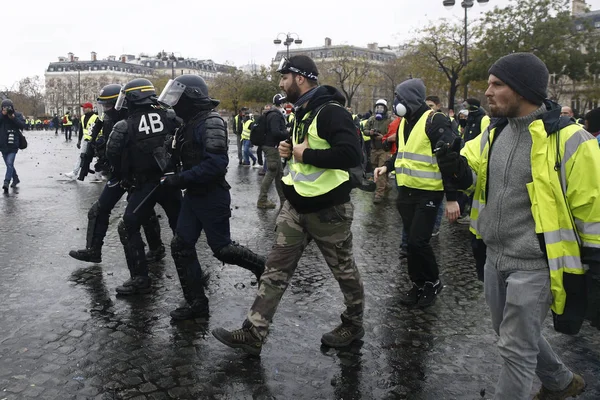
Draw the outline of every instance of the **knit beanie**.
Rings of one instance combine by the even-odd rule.
[[[496,61],[489,70],[489,74],[494,75],[531,103],[540,106],[547,97],[547,88],[549,77],[549,72],[546,66],[538,57],[531,53],[514,53],[503,57]]]

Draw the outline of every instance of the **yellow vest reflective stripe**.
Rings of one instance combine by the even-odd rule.
[[[366,123],[368,120],[366,119],[361,121],[360,122],[360,128],[363,139],[366,142],[371,140],[371,136],[368,136],[364,134],[364,131]]]
[[[250,127],[251,125],[254,121],[250,119],[243,123],[243,129],[241,135],[241,139],[244,140],[250,140]]]
[[[83,129],[83,140],[90,141],[92,138],[90,129],[93,125],[98,117],[96,114],[92,114],[85,124],[84,122],[82,127]],[[84,115],[83,120],[85,120],[85,116]]]
[[[564,274],[582,275],[586,272],[581,260],[581,246],[600,248],[600,213],[593,208],[595,203],[589,200],[598,195],[597,182],[588,182],[586,176],[569,177],[578,181],[577,189],[570,192],[568,186],[568,178],[578,153],[582,148],[586,155],[594,154],[598,147],[596,139],[582,130],[580,126],[573,124],[549,135],[546,131],[542,120],[536,120],[528,126],[532,137],[531,164],[533,182],[526,184],[531,204],[531,210],[535,225],[536,234],[543,236],[551,281],[551,290],[553,297],[552,310],[559,315],[563,313],[566,302],[566,293],[563,282]],[[484,132],[475,139],[467,143],[460,153],[467,158],[471,168],[476,174],[477,181],[474,186],[474,199],[471,211],[471,230],[479,237],[477,222],[478,217],[485,207],[486,197],[485,193],[488,167],[490,145],[496,132],[496,128]],[[587,164],[596,163],[590,167],[600,169],[600,161],[583,157],[577,162]],[[586,222],[573,216],[574,210],[585,217],[594,222]],[[556,170],[558,160],[561,168]],[[585,151],[587,146],[594,151]]]
[[[296,192],[303,197],[316,197],[327,193],[349,180],[349,175],[347,171],[338,169],[325,169],[294,161],[293,156],[288,162],[289,174],[282,178],[282,182],[289,186],[293,186]],[[331,148],[330,144],[319,136],[317,130],[317,114],[310,125],[307,132],[308,138],[308,144],[311,149],[322,150]],[[293,145],[298,145],[299,139],[303,141],[304,138],[298,138],[299,134],[305,130],[304,123],[296,120],[294,124],[292,139]],[[308,118],[311,113],[307,113],[303,118],[303,122]],[[331,106],[342,106],[336,103],[331,103]]]
[[[427,120],[432,111],[425,112],[411,131],[407,143],[405,143],[404,133],[403,135],[406,120],[403,118],[399,125],[398,132],[398,150],[394,166],[395,168],[397,185],[417,189],[433,191],[444,191],[442,175],[437,165],[437,160],[432,152],[431,143],[425,131]]]
[[[72,124],[72,122],[69,116],[70,115],[65,115],[64,117],[66,120],[66,122],[62,124],[65,126],[71,126]]]

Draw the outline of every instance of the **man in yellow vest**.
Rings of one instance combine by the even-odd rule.
[[[241,107],[241,108],[234,118],[233,131],[236,136],[237,153],[238,159],[238,165],[242,165],[243,160],[242,149],[243,148],[241,138],[242,133],[243,129],[243,125],[245,116],[249,109],[245,107]]]
[[[408,236],[407,256],[408,272],[413,286],[401,295],[400,302],[405,305],[424,308],[433,305],[443,286],[439,276],[439,269],[430,242],[439,208],[446,192],[446,212],[449,217],[459,216],[459,208],[455,189],[444,182],[433,153],[435,144],[440,140],[451,140],[455,138],[449,118],[444,113],[437,113],[430,109],[425,102],[426,89],[422,79],[410,79],[398,85],[395,90],[394,112],[402,118],[397,133],[397,152],[381,167],[374,169],[374,180],[387,179],[387,171],[395,170],[398,189],[397,207]]]
[[[71,119],[70,112],[71,111],[67,111],[63,117],[62,122],[62,124],[64,128],[65,137],[65,141],[69,141],[72,140],[72,127],[73,123]]]
[[[490,69],[486,94],[492,117],[497,118],[481,135],[466,144],[459,157],[458,146],[438,143],[438,164],[444,176],[451,177],[460,188],[475,192],[471,214],[471,229],[487,246],[484,288],[494,330],[499,336],[498,349],[504,361],[495,392],[495,399],[528,399],[535,374],[541,379],[542,387],[534,399],[565,399],[578,396],[585,388],[584,379],[567,368],[542,335],[543,323],[551,307],[553,312],[555,329],[568,333],[577,333],[583,322],[586,284],[600,293],[600,150],[596,140],[587,132],[568,118],[560,116],[560,106],[546,99],[549,73],[545,64],[532,53],[515,53],[499,59]],[[600,314],[596,303],[592,320],[598,325]]]
[[[93,104],[88,102],[83,104],[82,106],[84,114],[79,125],[77,148],[81,150],[80,155],[74,167],[73,171],[65,173],[64,176],[70,179],[75,179],[79,176],[79,171],[82,166],[82,160],[86,154],[87,148],[92,137],[91,132],[94,124],[98,118],[98,115],[93,110]],[[100,174],[96,174],[95,181],[102,181]],[[83,146],[82,143],[82,138],[83,140]]]
[[[259,283],[258,294],[241,329],[230,331],[220,328],[214,330],[213,335],[225,345],[243,350],[254,355],[259,355],[270,324],[281,299],[292,277],[307,243],[312,239],[318,245],[344,296],[346,308],[341,317],[342,323],[330,332],[324,334],[321,339],[322,344],[331,347],[344,347],[364,336],[363,321],[364,297],[362,281],[353,257],[351,227],[353,216],[353,206],[350,200],[351,186],[347,169],[360,165],[361,151],[358,135],[351,116],[344,107],[345,99],[338,90],[330,86],[317,86],[318,70],[313,60],[302,54],[289,59],[283,58],[278,70],[282,75],[279,87],[286,92],[288,101],[293,102],[296,109],[296,119],[292,133],[292,143],[283,142],[279,144],[280,157],[288,158],[289,174],[283,178],[283,189],[287,200],[277,219],[277,236]]]

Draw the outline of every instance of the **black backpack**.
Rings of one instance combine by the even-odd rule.
[[[361,150],[361,162],[358,166],[347,169],[349,176],[349,180],[352,188],[357,188],[364,191],[373,192],[376,190],[376,186],[375,182],[367,180],[365,171],[367,162],[366,151],[363,138],[359,128],[357,128],[357,135],[359,139]],[[339,103],[333,102],[328,102],[314,109],[306,119],[302,121],[303,126],[302,139],[308,134],[309,125],[310,126],[314,119],[324,107],[330,104],[341,106]]]
[[[251,124],[250,129],[250,140],[253,145],[258,146],[263,146],[266,142],[266,137],[268,129],[267,124],[267,116],[272,112],[281,112],[278,110],[271,110],[261,115]]]

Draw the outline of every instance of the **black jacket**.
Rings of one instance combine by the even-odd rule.
[[[483,117],[487,115],[483,109],[479,108],[478,110],[474,111],[469,111],[463,137],[465,142],[469,141],[477,137],[481,133],[481,122]]]
[[[330,144],[331,148],[323,150],[318,150],[307,148],[303,153],[303,163],[312,165],[321,168],[345,170],[359,165],[361,161],[361,149],[357,131],[351,116],[345,108],[331,105],[323,108],[318,115],[316,122],[319,136]],[[350,201],[351,183],[347,181],[329,192],[319,196],[307,198],[299,195],[291,185],[282,185],[285,196],[292,206],[300,213],[313,213]],[[300,122],[307,113],[328,102],[334,101],[345,106],[345,98],[336,88],[329,86],[320,86],[305,107],[301,107],[297,110],[296,121]]]
[[[9,152],[18,151],[20,139],[20,133],[25,127],[25,121],[22,114],[15,111],[14,118],[12,119],[4,115],[0,114],[0,151]]]
[[[288,139],[289,137],[286,127],[286,123],[285,119],[283,115],[279,109],[275,109],[268,112],[266,116],[267,120],[267,130],[265,142],[265,146],[274,147],[278,146],[279,143]]]
[[[453,131],[449,117],[441,113],[434,114],[434,116],[426,133],[430,141],[433,151],[436,145],[440,140],[446,143],[452,143],[456,136]],[[404,140],[407,142],[411,131],[425,112],[431,109],[424,103],[418,110],[407,118],[404,128]],[[447,201],[457,201],[457,195],[455,184],[444,177],[444,187],[446,194]],[[387,160],[385,164],[388,172],[393,170],[397,155],[397,151],[391,158]],[[396,141],[398,144],[398,137]]]

